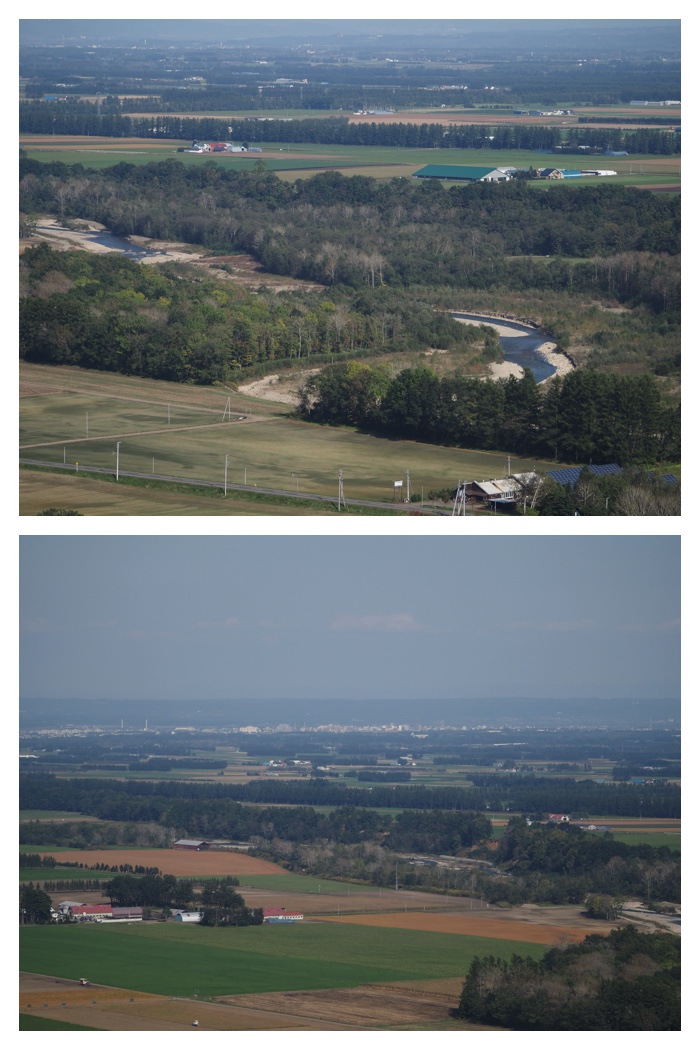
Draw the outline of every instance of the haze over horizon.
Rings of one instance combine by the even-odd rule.
[[[680,677],[679,544],[678,537],[489,537],[275,536],[263,537],[33,536],[20,542],[20,695],[72,700],[268,701],[284,697],[292,701],[403,701],[506,698],[569,699],[578,698],[639,699],[678,698]]]

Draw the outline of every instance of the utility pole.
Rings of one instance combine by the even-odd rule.
[[[346,505],[344,494],[343,477],[343,471],[339,469],[338,476],[338,512],[341,508],[341,503],[344,509]]]
[[[224,485],[224,497],[227,493],[227,475],[229,459],[228,454],[225,457]]]
[[[117,442],[116,447],[116,481],[120,480],[119,479],[119,451],[121,442]]]

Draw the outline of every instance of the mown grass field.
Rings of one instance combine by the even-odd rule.
[[[339,470],[343,469],[345,497],[392,502],[394,480],[410,469],[412,493],[455,486],[460,479],[501,477],[507,465],[505,454],[439,447],[412,441],[376,438],[345,427],[323,427],[288,418],[270,417],[243,424],[216,421],[202,427],[198,413],[183,406],[171,411],[170,428],[167,422],[167,402],[150,406],[133,405],[123,398],[109,398],[110,375],[103,376],[103,396],[52,394],[20,399],[20,444],[22,457],[62,464],[103,467],[116,472],[116,441],[120,440],[120,470],[168,475],[223,484],[225,457],[229,457],[227,483],[295,490],[298,476],[300,492],[336,496]],[[511,457],[512,472],[553,469],[555,465],[544,461]],[[266,404],[248,398],[249,412],[266,413]],[[84,437],[86,412],[88,416],[88,437]],[[121,498],[115,483],[114,503]]]
[[[202,997],[272,991],[349,987],[370,983],[464,976],[474,956],[490,954],[508,958],[514,953],[540,958],[545,949],[521,942],[418,931],[324,924],[231,928],[201,928],[169,923],[105,929],[103,925],[25,928],[20,930],[20,970],[27,972],[48,974],[77,980],[87,974],[93,982],[159,994]]]

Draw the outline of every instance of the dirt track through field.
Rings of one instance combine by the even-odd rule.
[[[97,864],[142,866],[146,868],[157,868],[164,874],[179,876],[231,875],[236,876],[259,874],[285,874],[284,869],[275,864],[232,851],[213,851],[136,849],[132,850],[84,850],[63,852],[59,855],[61,863],[82,863],[85,867],[76,871],[76,877],[90,877],[84,869]],[[41,856],[52,856],[51,851],[42,851]]]

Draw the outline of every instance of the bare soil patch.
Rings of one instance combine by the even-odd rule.
[[[132,1000],[153,1000],[162,998],[153,994],[124,989],[98,985],[82,986],[76,981],[55,978],[44,975],[21,973],[19,987],[19,1004],[21,1010],[31,1005],[32,1009],[47,1004],[51,1006],[61,1006],[64,1002],[70,1005],[91,1004],[95,1001],[102,1003],[128,1002]]]
[[[272,374],[261,379],[239,384],[239,392],[247,396],[295,406],[298,404],[299,392],[301,386],[308,376],[318,373],[321,369],[316,368],[288,374]]]
[[[134,850],[80,850],[61,853],[61,861],[82,863],[87,869],[77,869],[76,878],[90,878],[89,866],[97,864],[120,865],[125,864],[138,865],[160,869],[163,873],[178,876],[217,875],[243,876],[247,874],[283,874],[285,870],[270,862],[250,857],[245,854],[226,851],[198,851],[179,850],[138,849]],[[42,856],[49,856],[51,852],[42,852]]]
[[[324,921],[443,933],[448,933],[517,941],[546,945],[581,942],[591,931],[608,932],[615,924],[595,924],[589,919],[587,926],[552,924],[541,924],[535,921],[519,921],[511,918],[486,916],[482,913],[464,913],[447,915],[414,912],[401,914],[377,915],[361,915],[330,917]]]
[[[451,994],[431,992],[414,987],[379,985],[368,985],[355,988],[326,989],[308,992],[272,993],[232,997],[225,1000],[239,1006],[246,1005],[275,1011],[283,1015],[313,1017],[326,1022],[338,1022],[351,1026],[373,1027],[444,1021],[450,1019],[451,1011],[457,1004],[458,998]]]

